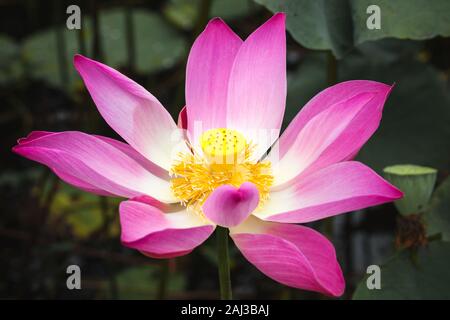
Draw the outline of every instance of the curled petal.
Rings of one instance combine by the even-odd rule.
[[[18,144],[24,144],[28,142],[32,141],[41,137],[49,135],[54,134],[54,132],[44,131],[32,131],[32,132],[28,134],[28,136],[20,138],[17,141]]]
[[[178,128],[185,130],[187,129],[187,115],[186,106],[184,106],[180,112],[178,118],[177,124]]]
[[[357,80],[340,83],[321,92],[305,106],[291,123],[272,149],[270,156],[272,162],[276,163],[276,176],[275,185],[280,185],[289,181],[298,175],[307,173],[353,157],[378,127],[381,119],[383,106],[392,87],[384,84],[372,81],[363,81]]]
[[[337,260],[334,247],[324,236],[314,230],[304,226],[266,222],[251,217],[238,227],[230,230],[232,239],[245,258],[263,273],[276,281],[288,286],[318,292],[332,296],[339,296],[343,294],[345,287],[345,283],[340,266]]]
[[[272,192],[268,201],[262,209],[254,214],[263,220],[293,223],[305,223],[321,219],[339,214],[393,201],[402,197],[402,192],[375,173],[372,169],[358,162],[350,161],[335,164],[300,178],[296,178],[294,182],[288,187]]]
[[[211,195],[209,195],[202,208],[205,216],[213,222],[224,227],[232,227],[237,225],[247,218],[254,210],[258,206],[259,200],[259,192],[255,185],[249,182],[244,182],[239,188],[229,185],[223,185],[215,189]]]
[[[174,212],[164,212],[159,208],[151,204],[147,201],[143,202],[142,199],[123,201],[120,205],[121,241],[126,246],[138,250],[151,257],[158,258],[169,258],[184,255],[189,253],[196,247],[206,240],[212,233],[215,227],[207,222],[196,214],[188,211],[184,208]]]
[[[29,159],[42,163],[54,171],[61,179],[82,189],[99,194],[129,197],[144,195],[151,195],[159,200],[166,202],[175,202],[168,180],[150,171],[155,166],[131,148],[120,142],[109,138],[93,136],[81,132],[69,131],[71,132],[45,133],[32,133],[26,138],[20,140],[18,145],[14,146],[13,151]]]

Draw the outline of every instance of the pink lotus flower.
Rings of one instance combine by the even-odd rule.
[[[207,239],[218,225],[229,228],[232,239],[244,256],[264,274],[285,285],[337,296],[343,293],[345,284],[333,245],[320,233],[295,223],[305,223],[401,198],[402,193],[363,164],[351,160],[378,127],[384,103],[391,89],[388,85],[372,81],[357,80],[340,83],[321,92],[305,105],[278,140],[286,99],[286,60],[285,15],[279,12],[243,41],[220,19],[212,19],[191,49],[187,65],[186,88],[186,106],[180,114],[178,126],[156,98],[139,85],[110,67],[79,55],[73,61],[103,118],[128,144],[104,137],[75,131],[61,132],[36,131],[18,141],[13,150],[20,155],[46,165],[65,182],[87,191],[101,195],[129,198],[120,204],[121,240],[124,245],[156,258],[168,258],[187,254]],[[187,129],[185,134],[178,134],[181,127]],[[271,145],[271,149],[266,157],[261,158]]]

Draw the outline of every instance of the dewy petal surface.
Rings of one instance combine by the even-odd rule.
[[[373,170],[358,162],[350,161],[335,164],[295,180],[293,184],[288,187],[271,193],[270,198],[262,209],[254,214],[260,218],[266,220],[290,223],[305,223],[325,218],[331,216],[393,201],[402,197],[402,192],[377,175]]]
[[[108,124],[128,143],[148,159],[166,170],[170,168],[172,157],[176,149],[183,147],[182,136],[178,131],[174,121],[157,99],[141,86],[117,71],[103,64],[77,54],[74,59],[74,63],[92,97],[99,111]]]
[[[186,95],[187,117],[189,122],[188,127],[189,132],[193,140],[197,140],[202,132],[214,128],[219,128],[226,127],[226,115],[227,93],[229,79],[231,68],[237,52],[243,41],[219,18],[214,18],[208,24],[205,29],[198,37],[195,41],[190,51],[187,64],[186,77]],[[198,127],[198,132],[194,132],[197,125]]]
[[[66,132],[33,134],[26,138],[19,140],[19,144],[13,148],[14,152],[32,160],[39,162],[47,166],[65,181],[83,189],[100,194],[130,197],[149,194],[161,201],[168,202],[175,202],[168,180],[156,175],[150,171],[152,164],[141,156],[137,152],[118,141],[104,137],[100,138],[80,132],[70,131]]]
[[[383,106],[392,87],[378,82],[370,81],[355,80],[341,83],[324,90],[312,99],[298,114],[274,146],[269,156],[274,164],[276,181],[274,185],[279,185],[289,181],[300,174],[304,174],[353,157],[378,127],[381,119]]]
[[[207,222],[195,213],[187,212],[185,208],[179,208],[179,211],[169,212],[164,212],[159,208],[146,202],[135,200],[129,200],[120,203],[121,240],[124,245],[131,248],[136,249],[151,257],[158,258],[169,258],[187,254],[204,241],[211,235],[215,227]]]
[[[266,222],[261,221],[251,216],[246,222],[236,228],[230,229],[230,234],[234,242],[245,258],[267,276],[285,285],[297,288],[319,292],[333,296],[340,296],[344,293],[345,283],[341,269],[337,261],[334,247],[324,236],[314,230],[304,226]]]
[[[228,88],[227,113],[227,126],[243,133],[257,145],[256,156],[261,156],[278,137],[282,122],[285,108],[287,86],[286,81],[286,42],[285,17],[284,13],[277,13],[248,37],[240,48],[236,56],[231,72]]]

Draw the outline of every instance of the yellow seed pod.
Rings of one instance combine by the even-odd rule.
[[[210,162],[218,164],[232,164],[237,162],[245,151],[247,143],[245,137],[239,132],[235,130],[223,128],[219,128],[215,129],[211,129],[203,133],[200,138],[200,142],[202,150]]]

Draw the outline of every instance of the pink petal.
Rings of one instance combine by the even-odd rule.
[[[146,203],[134,200],[125,201],[120,204],[120,221],[122,230],[121,237],[121,241],[126,246],[138,250],[151,257],[158,258],[168,258],[183,255],[188,253],[203,242],[211,235],[214,230],[214,226],[207,223],[195,213],[189,212],[184,209],[176,212],[166,213],[155,207]]]
[[[261,26],[247,38],[238,51],[232,69],[229,82],[227,112],[227,126],[242,132],[254,142],[258,144],[257,156],[261,156],[278,137],[284,113],[286,97],[286,57],[285,14],[279,12]]]
[[[57,170],[53,168],[52,171],[60,178],[64,181],[74,186],[87,192],[93,193],[98,195],[109,196],[114,196],[114,195],[101,189],[99,189],[92,185],[82,180],[81,180],[67,172]],[[17,142],[20,145],[22,145],[42,137],[50,135],[58,134],[54,132],[42,131],[32,131],[28,136],[18,139]],[[13,151],[17,152],[18,147],[14,147]]]
[[[287,152],[299,133],[309,120],[311,119],[319,113],[338,103],[348,100],[353,97],[362,93],[373,92],[384,92],[388,93],[392,87],[386,85],[378,82],[366,80],[352,80],[339,83],[323,90],[315,96],[304,106],[293,120],[280,138],[281,145],[280,150],[282,156]],[[378,107],[382,108],[383,104]]]
[[[187,131],[188,124],[187,117],[187,109],[185,105],[180,112],[178,116],[177,125],[181,132],[185,141],[189,141],[189,135]]]
[[[71,185],[84,191],[98,195],[105,196],[110,196],[114,197],[116,195],[114,194],[103,190],[76,177],[67,172],[56,169],[53,168],[52,171],[62,180]]]
[[[187,113],[186,106],[184,106],[180,112],[178,118],[177,124],[178,128],[186,130],[187,128]]]
[[[170,177],[167,171],[156,165],[134,149],[129,145],[120,141],[111,138],[98,135],[93,135],[97,138],[111,145],[117,149],[121,151],[134,160],[147,170],[153,174],[157,176],[166,180],[170,180]]]
[[[279,172],[274,183],[277,185],[285,183],[300,174],[304,174],[327,166],[334,163],[349,159],[354,156],[375,131],[380,123],[383,107],[392,87],[374,81],[349,81],[338,84],[323,91],[311,100],[299,113],[280,138],[270,155],[272,161],[277,162]]]
[[[54,134],[54,132],[44,131],[32,131],[28,136],[20,138],[17,141],[18,144],[23,144],[39,138],[45,136],[49,135]]]
[[[172,194],[168,180],[157,176],[149,171],[148,160],[144,159],[130,148],[123,147],[123,143],[104,137],[101,138],[83,133],[82,132],[68,132],[50,133],[43,135],[32,134],[13,148],[13,151],[25,157],[43,164],[49,167],[61,178],[67,182],[88,191],[101,194],[131,197],[148,194],[164,202],[176,202]]]
[[[402,192],[379,176],[373,170],[358,162],[350,161],[335,164],[298,179],[293,184],[286,188],[271,193],[270,198],[261,211],[255,212],[258,217],[265,220],[294,223],[304,223],[321,219],[342,213],[361,209],[371,206],[393,201],[402,197]]]
[[[130,200],[144,203],[156,208],[166,213],[169,212],[173,212],[180,211],[180,204],[178,203],[174,204],[170,204],[158,201],[158,200],[150,196],[146,195],[141,195],[143,196],[134,197],[130,199]]]
[[[223,185],[215,189],[211,195],[209,195],[202,208],[205,216],[213,222],[224,227],[232,227],[238,225],[248,217],[255,209],[258,205],[259,201],[259,192],[255,185],[249,182],[244,182],[239,188],[229,185]]]
[[[333,245],[322,235],[314,230],[304,226],[264,222],[252,217],[235,229],[231,229],[231,235],[236,245],[248,261],[266,275],[276,281],[288,286],[322,293],[333,296],[341,296],[345,288],[345,283],[341,269],[338,263]]]
[[[169,169],[171,164],[171,156],[173,148],[179,144],[181,138],[177,134],[177,127],[170,115],[163,107],[158,100],[141,86],[110,67],[77,54],[74,58],[74,63],[101,114],[108,124],[127,142],[135,149],[151,161],[163,168]]]
[[[204,131],[213,128],[217,128],[226,127],[226,106],[228,82],[231,69],[236,54],[243,41],[219,18],[214,18],[208,24],[203,32],[198,36],[191,49],[187,63],[186,78],[186,94],[187,116],[189,123],[188,129],[191,137],[194,139]],[[194,133],[196,125],[199,131]]]

